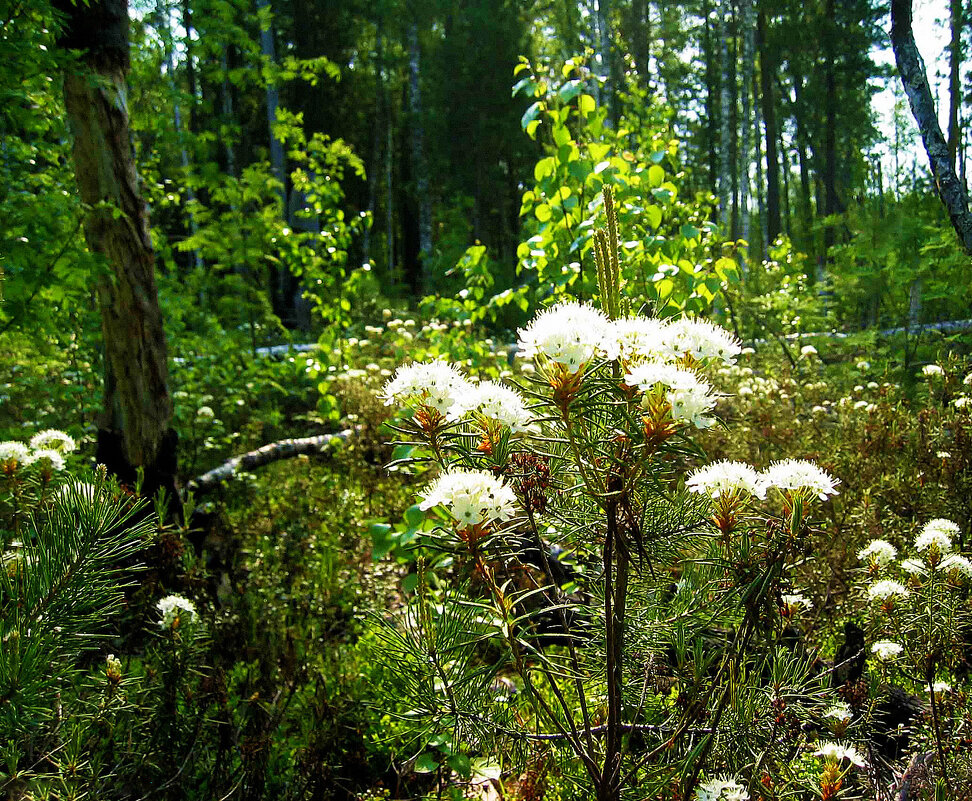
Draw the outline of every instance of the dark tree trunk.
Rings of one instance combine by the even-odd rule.
[[[705,67],[705,80],[706,90],[705,103],[707,150],[707,163],[709,178],[709,186],[714,194],[718,192],[719,170],[716,142],[719,131],[719,98],[719,87],[717,77],[718,63],[714,48],[711,18],[711,10],[708,0],[703,0],[702,13],[704,19],[702,44]]]
[[[912,25],[912,0],[891,0],[891,39],[897,67],[927,154],[940,198],[945,206],[954,228],[967,252],[972,253],[972,217],[965,192],[950,162],[948,147],[939,125],[931,93],[922,62],[914,40]]]
[[[827,217],[841,213],[844,209],[837,190],[837,149],[836,145],[837,127],[837,84],[836,73],[837,69],[835,47],[838,33],[835,17],[835,0],[827,0],[825,10],[824,47],[825,115],[824,146],[824,168],[822,177],[824,186],[824,212]],[[831,223],[827,223],[824,230],[825,251],[824,258],[829,261],[829,252],[835,241],[835,226]]]
[[[766,228],[768,240],[771,244],[781,233],[780,212],[780,192],[779,155],[777,151],[777,134],[776,109],[773,93],[775,78],[775,67],[766,39],[766,20],[764,11],[760,9],[757,19],[757,28],[760,68],[761,102],[763,121],[765,127],[766,179]]]
[[[85,6],[66,0],[55,0],[55,6],[64,16],[64,26],[57,43],[64,49],[81,51],[78,63],[68,67],[63,81],[67,117],[74,136],[73,155],[80,197],[90,209],[85,220],[85,236],[90,250],[105,257],[109,273],[97,282],[96,291],[101,314],[105,356],[104,406],[98,433],[97,458],[124,483],[134,485],[139,467],[144,471],[142,493],[150,496],[163,487],[178,504],[175,482],[176,462],[176,434],[171,427],[172,401],[168,388],[167,349],[154,275],[155,261],[149,233],[147,209],[139,191],[128,122],[126,74],[129,66],[129,24],[126,0],[94,0]]]

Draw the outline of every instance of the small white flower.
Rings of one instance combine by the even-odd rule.
[[[516,498],[512,489],[490,474],[482,471],[470,471],[457,469],[443,474],[425,491],[420,508],[425,510],[442,504],[463,527],[486,524],[495,520],[500,521],[511,518],[515,511]]]
[[[204,420],[210,420],[215,417],[215,413],[213,409],[209,406],[204,405],[198,408],[196,412],[197,418]]]
[[[863,400],[855,401],[853,408],[856,410],[866,409],[870,405],[868,401]]]
[[[952,401],[954,407],[958,409],[962,409],[967,408],[970,404],[970,398],[966,396],[959,396]]]
[[[893,545],[882,539],[874,539],[863,549],[859,551],[857,555],[859,560],[882,566],[892,562],[897,556],[897,550]]]
[[[541,311],[527,327],[519,330],[518,348],[527,356],[543,356],[566,367],[572,372],[576,372],[593,359],[606,354],[611,345],[610,321],[603,312],[593,307],[574,302],[565,302]]]
[[[807,358],[818,355],[817,349],[812,345],[806,345],[801,348],[800,354],[801,358]]]
[[[876,381],[871,381],[867,383],[867,388],[873,390],[877,390],[881,387],[880,386]]]
[[[75,440],[69,435],[62,431],[54,429],[48,429],[35,434],[30,440],[30,447],[34,450],[44,450],[48,449],[55,450],[63,454],[75,451],[77,447]]]
[[[838,762],[846,759],[858,767],[864,767],[865,763],[864,759],[856,750],[853,746],[843,744],[834,742],[823,742],[814,754],[816,756],[820,756],[827,760]]]
[[[943,460],[951,459],[953,455],[949,452],[944,450],[940,450],[936,452],[936,457]]]
[[[733,778],[725,777],[712,779],[699,785],[696,790],[695,801],[747,801],[750,797],[745,788]]]
[[[916,537],[915,546],[918,550],[923,552],[928,550],[933,546],[937,546],[939,553],[944,554],[952,549],[951,538],[960,532],[959,526],[948,519],[939,518],[932,520],[925,524],[920,534]]]
[[[667,346],[675,357],[681,357],[687,354],[698,360],[717,359],[726,364],[734,364],[736,356],[741,352],[741,345],[734,335],[722,328],[702,319],[695,320],[682,318],[666,326],[665,335]]]
[[[47,462],[52,470],[57,472],[62,471],[65,467],[65,461],[62,455],[57,450],[46,448],[31,451],[24,464],[30,465],[42,462]]]
[[[25,464],[29,463],[30,452],[27,446],[20,442],[16,441],[4,441],[0,443],[0,463],[13,462],[20,464]]]
[[[927,364],[922,369],[922,374],[926,377],[942,376],[943,372],[942,367],[936,364]]]
[[[935,694],[941,694],[948,693],[952,691],[952,686],[948,683],[943,681],[939,681],[934,683],[932,689]]]
[[[648,362],[631,368],[625,378],[625,382],[630,386],[638,386],[643,393],[651,393],[659,386],[665,387],[665,396],[672,409],[672,417],[679,422],[692,423],[698,428],[705,428],[713,424],[714,418],[702,416],[715,406],[716,397],[711,393],[711,385],[692,371],[659,362]]]
[[[743,492],[763,498],[766,490],[761,483],[759,473],[750,465],[740,462],[724,460],[700,468],[692,472],[686,481],[686,485],[691,492],[704,493],[715,499],[724,494]]]
[[[468,414],[473,413],[498,422],[510,429],[512,433],[522,433],[535,428],[532,424],[534,416],[527,410],[523,399],[517,391],[492,381],[484,381],[476,385],[471,385],[459,395],[449,414],[450,418],[458,419]]]
[[[826,500],[828,496],[839,494],[835,488],[839,480],[831,476],[811,461],[803,460],[785,459],[774,463],[762,473],[761,480],[766,488],[775,487],[781,490],[806,490],[811,492],[822,500]]]
[[[884,601],[896,596],[904,598],[910,594],[906,587],[897,581],[886,579],[874,583],[868,589],[868,596],[872,601],[877,600]]]
[[[157,607],[162,617],[159,625],[165,629],[175,629],[187,624],[192,624],[197,618],[196,609],[194,603],[179,595],[169,595],[158,601]]]
[[[404,402],[411,405],[419,405],[435,408],[440,414],[445,415],[462,395],[469,390],[470,384],[460,372],[452,365],[442,361],[433,361],[422,363],[414,363],[400,366],[390,381],[385,384],[381,394],[385,401],[385,405],[390,405],[395,402]]]
[[[954,571],[968,578],[972,579],[972,562],[964,556],[954,553],[949,553],[942,561],[940,567],[941,571],[950,572]]]
[[[823,713],[823,717],[843,722],[849,721],[852,717],[852,711],[849,704],[842,701],[838,701],[831,706]]]
[[[968,373],[963,379],[962,384],[968,386],[972,386],[972,373]]]
[[[781,599],[786,609],[792,613],[798,611],[799,608],[807,609],[811,609],[813,605],[812,601],[800,593],[784,594]]]
[[[882,640],[874,643],[871,648],[871,652],[881,661],[889,661],[897,657],[903,650],[901,645],[892,641]]]
[[[902,560],[901,569],[911,576],[922,576],[927,574],[928,570],[924,563],[919,560],[911,558]]]
[[[856,368],[860,371],[865,371],[869,370],[871,365],[867,360],[861,360],[856,363]]]
[[[610,323],[609,348],[611,357],[619,357],[626,360],[659,358],[670,354],[665,339],[666,324],[658,319],[637,316],[615,320]]]

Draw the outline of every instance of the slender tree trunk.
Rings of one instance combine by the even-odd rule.
[[[769,243],[773,241],[781,234],[780,212],[779,175],[779,155],[777,149],[777,138],[776,107],[774,100],[775,66],[766,36],[767,30],[765,12],[760,8],[757,21],[760,67],[761,101],[763,121],[765,128],[766,176],[767,181],[766,194],[766,232]]]
[[[825,117],[824,148],[824,170],[823,175],[825,216],[830,217],[845,210],[837,192],[837,102],[836,57],[835,48],[838,31],[835,17],[836,13],[835,0],[826,0],[825,11],[824,44]],[[824,259],[829,261],[831,247],[835,244],[836,230],[833,222],[828,222],[824,229]]]
[[[728,18],[731,7],[730,0],[720,0],[716,11],[718,26],[720,77],[721,84],[720,101],[720,160],[718,185],[719,201],[719,221],[725,235],[732,236],[732,211],[731,207],[732,191],[732,172],[731,149],[732,145],[729,37]]]
[[[221,105],[223,124],[227,129],[235,123],[233,107],[233,100],[232,87],[229,80],[228,55],[228,45],[222,44],[220,62],[222,79],[221,84]],[[233,136],[227,131],[222,134],[226,163],[226,174],[234,178],[238,177]]]
[[[739,159],[739,209],[741,225],[741,237],[748,242],[750,237],[749,189],[750,183],[750,140],[752,129],[752,97],[754,66],[754,45],[755,23],[752,12],[752,0],[740,0],[740,14],[742,50],[741,62],[742,70],[741,84],[742,98],[742,120]]]
[[[767,241],[766,208],[764,194],[764,178],[762,164],[763,156],[761,146],[761,125],[760,104],[758,94],[754,99],[753,107],[754,115],[754,146],[755,154],[757,211],[760,235],[758,245],[758,253],[765,258]],[[753,81],[753,90],[756,91],[755,81]]]
[[[947,145],[949,157],[953,170],[955,169],[959,143],[961,136],[959,112],[962,100],[961,95],[961,78],[960,74],[962,59],[962,34],[964,26],[964,17],[963,0],[950,0],[950,30],[951,38],[949,50],[949,116]]]
[[[428,179],[428,169],[424,143],[425,135],[422,98],[421,93],[421,71],[420,50],[417,23],[413,21],[409,26],[408,35],[409,65],[409,99],[411,118],[411,136],[412,162],[418,211],[419,257],[420,262],[421,290],[426,290],[431,286],[432,218]]]
[[[640,86],[646,90],[650,89],[651,24],[650,5],[649,0],[634,0],[632,12],[634,16],[634,38],[632,44],[632,53],[638,73]]]
[[[790,172],[792,160],[786,146],[781,128],[778,132],[778,151],[782,157],[781,171],[782,185],[782,207],[781,214],[783,222],[783,231],[787,237],[792,240],[792,213],[790,191]]]
[[[184,45],[186,54],[186,73],[188,94],[190,98],[189,111],[189,132],[195,134],[198,130],[197,97],[198,99],[196,73],[193,52],[193,43],[192,36],[193,26],[190,0],[182,0],[182,22],[185,33]]]
[[[953,226],[967,252],[972,253],[972,219],[966,194],[950,162],[948,148],[937,119],[934,105],[922,62],[915,43],[912,27],[912,0],[891,0],[891,39],[897,67],[925,148],[940,197],[950,217]]]
[[[78,65],[69,66],[64,78],[64,96],[68,121],[74,137],[73,155],[80,198],[89,207],[84,226],[88,248],[106,258],[108,273],[97,281],[96,292],[101,313],[105,358],[105,387],[96,458],[127,485],[135,484],[138,468],[143,470],[142,492],[148,496],[163,487],[175,504],[179,504],[175,485],[177,436],[171,426],[172,402],[168,387],[167,348],[155,280],[155,260],[150,238],[146,206],[139,192],[128,121],[126,75],[129,65],[129,21],[126,0],[93,0],[87,5],[57,0],[54,7],[64,15],[64,25],[57,44],[64,49],[82,51]]]
[[[380,167],[384,134],[381,124],[384,116],[383,102],[384,96],[383,84],[384,80],[383,35],[379,21],[376,42],[376,59],[375,116],[372,125],[372,154],[368,172],[368,209],[370,216],[370,221],[363,234],[362,253],[362,261],[366,264],[370,262],[371,254],[371,236],[377,204],[378,187],[381,173]]]
[[[165,2],[161,2],[158,7],[165,54],[166,70],[168,75],[173,102],[173,121],[180,152],[180,159],[186,187],[186,198],[190,207],[188,214],[190,232],[194,237],[198,232],[198,225],[192,208],[195,204],[195,190],[193,184],[191,165],[185,142],[178,85],[176,80],[173,53],[173,41],[170,23],[170,12]],[[192,253],[193,267],[197,270],[204,270],[204,263],[198,248],[193,248]]]
[[[718,61],[714,51],[711,16],[712,12],[709,0],[703,0],[702,9],[703,21],[702,45],[705,68],[705,82],[706,90],[705,103],[707,142],[707,164],[709,181],[708,185],[716,195],[719,190],[719,165],[716,144],[720,117],[718,113],[719,104],[718,97],[719,88],[717,78]]]
[[[271,172],[273,176],[279,183],[277,191],[281,216],[287,215],[286,162],[283,144],[277,135],[275,129],[279,104],[279,90],[274,81],[267,81],[265,97]],[[297,311],[293,302],[294,288],[293,278],[287,270],[271,265],[270,271],[271,295],[275,312],[280,318],[294,320]],[[274,25],[270,15],[265,28],[261,25],[260,32],[260,40],[261,54],[272,67],[276,64]],[[257,11],[271,11],[270,0],[256,0]]]

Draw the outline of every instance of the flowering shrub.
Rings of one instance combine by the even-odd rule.
[[[418,592],[407,609],[380,629],[377,657],[388,661],[393,703],[404,705],[422,743],[452,739],[448,768],[464,774],[454,749],[473,754],[498,749],[530,754],[545,743],[574,755],[580,780],[597,799],[616,799],[630,785],[648,798],[674,787],[681,798],[747,798],[761,787],[795,787],[815,759],[813,739],[801,732],[800,719],[811,717],[820,692],[809,661],[786,655],[786,642],[809,600],[792,591],[791,566],[809,554],[814,506],[836,494],[837,480],[811,462],[786,458],[761,471],[734,461],[689,468],[704,458],[694,439],[715,423],[716,394],[707,376],[715,367],[732,364],[741,347],[728,333],[708,323],[686,319],[663,321],[621,312],[617,277],[600,268],[601,309],[569,301],[547,308],[520,332],[519,348],[535,364],[526,381],[495,396],[511,408],[484,416],[465,398],[477,392],[474,379],[439,361],[406,365],[385,385],[384,397],[408,410],[398,429],[408,440],[422,444],[409,461],[413,471],[430,467],[440,474],[422,494],[421,509],[433,512],[437,529],[418,538],[425,557],[420,564]],[[417,756],[424,770],[436,769],[441,757],[429,749]],[[519,705],[491,689],[499,683],[514,688]],[[819,751],[832,785],[831,750]]]

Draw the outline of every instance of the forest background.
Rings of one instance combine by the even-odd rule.
[[[5,788],[33,786],[179,797],[181,783],[257,798],[441,794],[454,774],[469,779],[473,763],[437,730],[407,737],[392,693],[375,701],[392,680],[376,655],[376,618],[413,597],[420,582],[420,549],[435,520],[412,504],[417,477],[383,467],[421,451],[390,444],[389,411],[376,397],[396,366],[408,359],[448,358],[485,377],[526,376],[508,346],[534,311],[563,298],[599,299],[594,230],[604,222],[604,189],[617,200],[623,286],[634,307],[669,318],[684,314],[716,319],[759,355],[727,375],[723,413],[744,424],[736,437],[708,431],[705,450],[762,466],[786,454],[818,459],[845,483],[821,527],[828,537],[819,561],[801,577],[821,611],[800,633],[830,660],[840,651],[839,625],[855,620],[854,555],[870,536],[906,537],[923,521],[947,514],[968,531],[971,463],[966,382],[972,279],[962,226],[943,204],[941,165],[947,163],[967,214],[972,5],[916,7],[916,32],[940,13],[945,59],[935,64],[943,158],[932,173],[897,71],[888,58],[890,4],[868,0],[535,3],[429,0],[350,2],[207,0],[132,4],[123,46],[86,30],[89,56],[75,49],[86,7],[64,2],[4,0],[0,13],[0,439],[20,440],[49,427],[69,430],[82,447],[69,472],[82,474],[93,455],[132,488],[169,487],[169,512],[159,506],[139,587],[93,618],[111,637],[84,651],[49,631],[65,670],[48,679],[38,657],[36,707],[18,716],[9,703]],[[98,95],[129,129],[109,155],[135,166],[147,211],[78,195],[84,165],[72,143],[85,118],[68,99]],[[125,364],[160,366],[145,429],[166,456],[170,482],[145,480],[150,463],[131,450],[132,418],[115,430]],[[148,264],[160,298],[147,352],[110,326],[113,293],[134,263]],[[156,642],[156,599],[168,591],[192,597],[205,623],[170,650]],[[142,262],[118,263],[92,245],[92,219],[107,228],[136,218],[149,223]],[[0,495],[5,549],[26,519],[19,504],[51,502],[40,496]],[[92,715],[97,689],[82,675],[129,688]],[[104,459],[105,433],[121,430],[125,464]],[[967,704],[949,707],[957,743],[970,725]],[[20,657],[2,645],[0,684]],[[113,49],[128,51],[113,74],[99,57]],[[499,776],[490,756],[468,750],[486,774]],[[567,798],[569,783],[558,774],[542,780]],[[27,561],[4,557],[12,581]],[[538,763],[511,780],[529,783]]]

